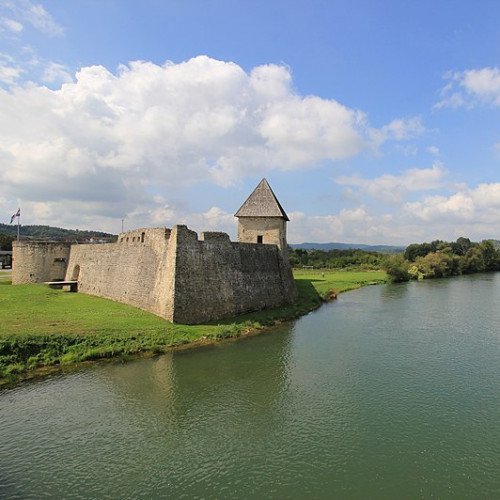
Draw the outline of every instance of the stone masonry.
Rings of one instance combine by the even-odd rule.
[[[71,244],[67,243],[43,242],[29,242],[22,241],[18,242],[13,242],[13,261],[12,280],[13,284],[38,283],[48,281],[56,281],[64,279],[71,248]]]
[[[205,232],[199,236],[182,224],[169,228],[142,228],[120,234],[115,243],[93,244],[75,244],[20,242],[13,245],[13,284],[65,280],[78,281],[78,291],[126,303],[149,311],[175,323],[196,324],[291,303],[296,299],[296,290],[286,252],[286,222],[288,218],[264,178],[236,215],[239,219],[238,242],[231,242],[227,233]],[[255,204],[256,191],[261,209],[260,214]],[[280,212],[276,211],[277,202]],[[248,210],[249,201],[252,209]]]

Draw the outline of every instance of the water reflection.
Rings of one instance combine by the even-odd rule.
[[[426,496],[493,497],[497,489],[500,396],[499,329],[500,274],[425,283],[370,287],[340,296],[338,301],[270,334],[195,351],[179,352],[123,364],[104,364],[69,375],[55,377],[0,393],[0,498],[76,497],[81,498],[224,497],[391,497]]]
[[[252,411],[247,405],[249,399],[259,408],[272,408],[287,384],[287,363],[290,356],[290,326],[285,326],[270,333],[236,342],[228,342],[199,349],[174,352],[151,359],[136,361],[96,372],[96,376],[105,383],[106,387],[127,400],[135,407],[146,405],[158,408],[170,408],[170,414],[180,419],[187,415],[197,411],[197,407],[206,409],[226,398],[232,398],[229,406],[232,411]],[[254,350],[258,345],[263,349],[256,363]]]

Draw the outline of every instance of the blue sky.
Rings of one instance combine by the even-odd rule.
[[[233,214],[262,177],[267,177],[290,217],[289,241],[338,241],[399,244],[435,239],[454,239],[462,235],[475,239],[500,238],[500,28],[500,4],[496,1],[216,1],[60,1],[0,0],[0,209],[6,222],[20,205],[24,222],[118,231],[125,216],[127,228],[185,223],[197,230],[222,229],[235,236]]]

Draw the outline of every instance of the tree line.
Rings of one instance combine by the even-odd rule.
[[[295,268],[310,267],[327,269],[360,270],[386,270],[390,278],[394,282],[408,281],[412,279],[424,279],[444,277],[490,271],[500,271],[500,241],[494,240],[484,240],[480,242],[472,242],[469,238],[461,237],[452,242],[440,240],[409,245],[404,252],[390,255],[358,249],[334,250],[324,250],[293,248],[288,247],[290,264]]]
[[[72,229],[66,229],[57,227],[42,225],[25,225],[21,227],[21,239],[28,239],[66,241],[77,241],[82,242],[91,239],[98,239],[111,240],[116,238],[116,236],[106,232]],[[2,250],[11,250],[11,242],[17,235],[17,225],[0,224],[0,245],[8,244],[10,247]],[[10,243],[8,240],[10,237]]]
[[[407,247],[404,253],[388,257],[385,269],[393,282],[401,282],[413,279],[424,279],[444,277],[490,271],[500,271],[500,250],[497,240],[484,240],[480,242],[472,242],[469,238],[460,237],[454,242],[436,240],[429,243],[412,244]]]
[[[325,251],[323,250],[294,248],[288,247],[290,264],[294,267],[306,267],[340,269],[348,270],[357,269],[367,270],[376,269],[383,269],[387,260],[387,255],[381,253],[356,249],[348,249],[342,250],[334,249]]]

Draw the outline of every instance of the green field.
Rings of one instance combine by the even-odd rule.
[[[0,270],[0,382],[32,375],[37,368],[54,365],[63,365],[88,360],[116,356],[125,356],[142,352],[157,353],[174,346],[196,342],[208,342],[236,336],[271,325],[277,322],[295,318],[319,306],[331,289],[341,292],[372,283],[386,282],[386,275],[383,271],[363,272],[343,272],[299,270],[294,273],[299,293],[297,304],[272,310],[249,314],[207,325],[174,325],[152,314],[130,306],[104,299],[83,294],[51,289],[43,285],[11,285],[9,273]]]
[[[296,269],[294,275],[296,281],[306,281],[311,283],[317,292],[324,298],[329,291],[334,290],[339,293],[355,289],[368,284],[374,284],[385,283],[388,279],[385,271],[340,271]]]

